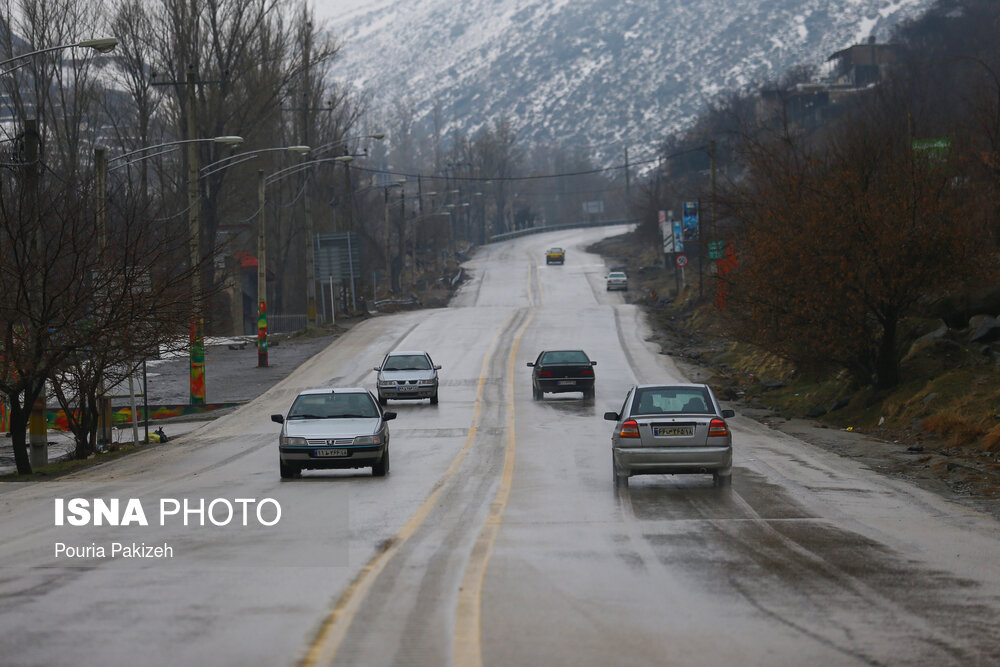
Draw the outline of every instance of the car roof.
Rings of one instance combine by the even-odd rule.
[[[610,270],[609,275],[625,275],[625,272],[623,271],[611,271]]]
[[[418,350],[395,350],[388,353],[387,356],[418,355],[427,355],[426,351]]]
[[[636,389],[663,388],[704,388],[709,389],[708,385],[704,383],[685,383],[680,382],[676,383],[666,383],[644,384],[638,384],[633,387]]]
[[[309,395],[331,393],[363,393],[370,394],[368,389],[360,387],[325,387],[321,388],[311,388],[300,391],[298,395]]]

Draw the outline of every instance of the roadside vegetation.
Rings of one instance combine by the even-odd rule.
[[[1000,213],[1000,46],[995,38],[1000,12],[995,2],[939,2],[924,16],[900,27],[887,46],[877,81],[830,99],[815,96],[807,66],[764,88],[724,96],[689,132],[669,138],[661,149],[661,167],[647,180],[636,232],[594,244],[610,266],[626,266],[637,289],[629,297],[647,308],[664,352],[707,369],[710,384],[726,399],[770,411],[770,419],[812,418],[829,427],[864,432],[880,439],[879,465],[912,477],[934,477],[958,493],[1000,497],[1000,286],[998,280]],[[675,254],[662,253],[657,212],[682,210],[683,201],[700,202],[700,239],[685,239],[686,267],[682,284]],[[726,247],[723,258],[708,260],[707,247],[713,240]]]
[[[676,329],[717,372],[722,393],[768,403],[784,414],[820,417],[839,427],[869,430],[922,449],[956,451],[989,464],[994,476],[1000,439],[1000,290],[998,272],[1000,217],[1000,43],[995,39],[1000,10],[995,2],[941,0],[923,16],[900,26],[887,44],[859,45],[862,63],[819,85],[809,65],[788,72],[781,81],[723,96],[690,130],[664,141],[659,169],[646,180],[636,233],[598,246],[627,266],[646,292],[643,298],[662,327]],[[662,254],[658,211],[680,211],[687,201],[700,202],[700,237],[684,239],[686,287],[679,285],[675,254]],[[708,258],[713,241],[726,250]]]

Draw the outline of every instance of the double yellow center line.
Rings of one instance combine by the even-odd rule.
[[[465,442],[445,473],[434,486],[430,494],[402,528],[366,565],[352,582],[322,623],[300,664],[304,667],[330,664],[334,660],[352,622],[379,575],[408,540],[412,537],[434,507],[446,484],[455,474],[474,443],[479,426],[483,402],[484,387],[490,363],[501,337],[516,312],[510,314],[499,328],[484,358],[477,386],[472,423]],[[513,388],[514,366],[520,340],[534,316],[533,310],[517,332],[507,363],[507,408],[506,423],[507,439],[504,468],[499,488],[466,570],[459,598],[455,632],[455,646],[456,664],[481,664],[481,631],[480,612],[483,580],[511,488],[515,446]]]

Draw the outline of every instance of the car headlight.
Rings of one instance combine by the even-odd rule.
[[[373,435],[357,436],[354,439],[354,445],[378,445],[382,443],[382,438],[380,434]]]
[[[419,382],[419,386],[433,386],[437,384],[437,380],[435,379],[431,379],[433,380],[423,380]]]
[[[396,385],[396,381],[386,380],[381,380],[378,382],[378,386],[383,387],[392,387]]]
[[[306,438],[302,437],[294,437],[284,436],[280,438],[280,444],[284,446],[303,446],[307,444]]]

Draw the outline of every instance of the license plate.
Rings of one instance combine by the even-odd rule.
[[[349,454],[347,449],[321,449],[313,451],[316,457],[345,457]]]
[[[673,427],[653,427],[653,436],[692,436],[694,432],[693,427],[687,426],[677,426]]]
[[[566,386],[575,385],[577,381],[573,380],[560,380],[559,382],[558,380],[558,385],[562,386]]]
[[[414,386],[399,386],[398,385],[397,390],[401,392],[413,391],[417,388]]]

